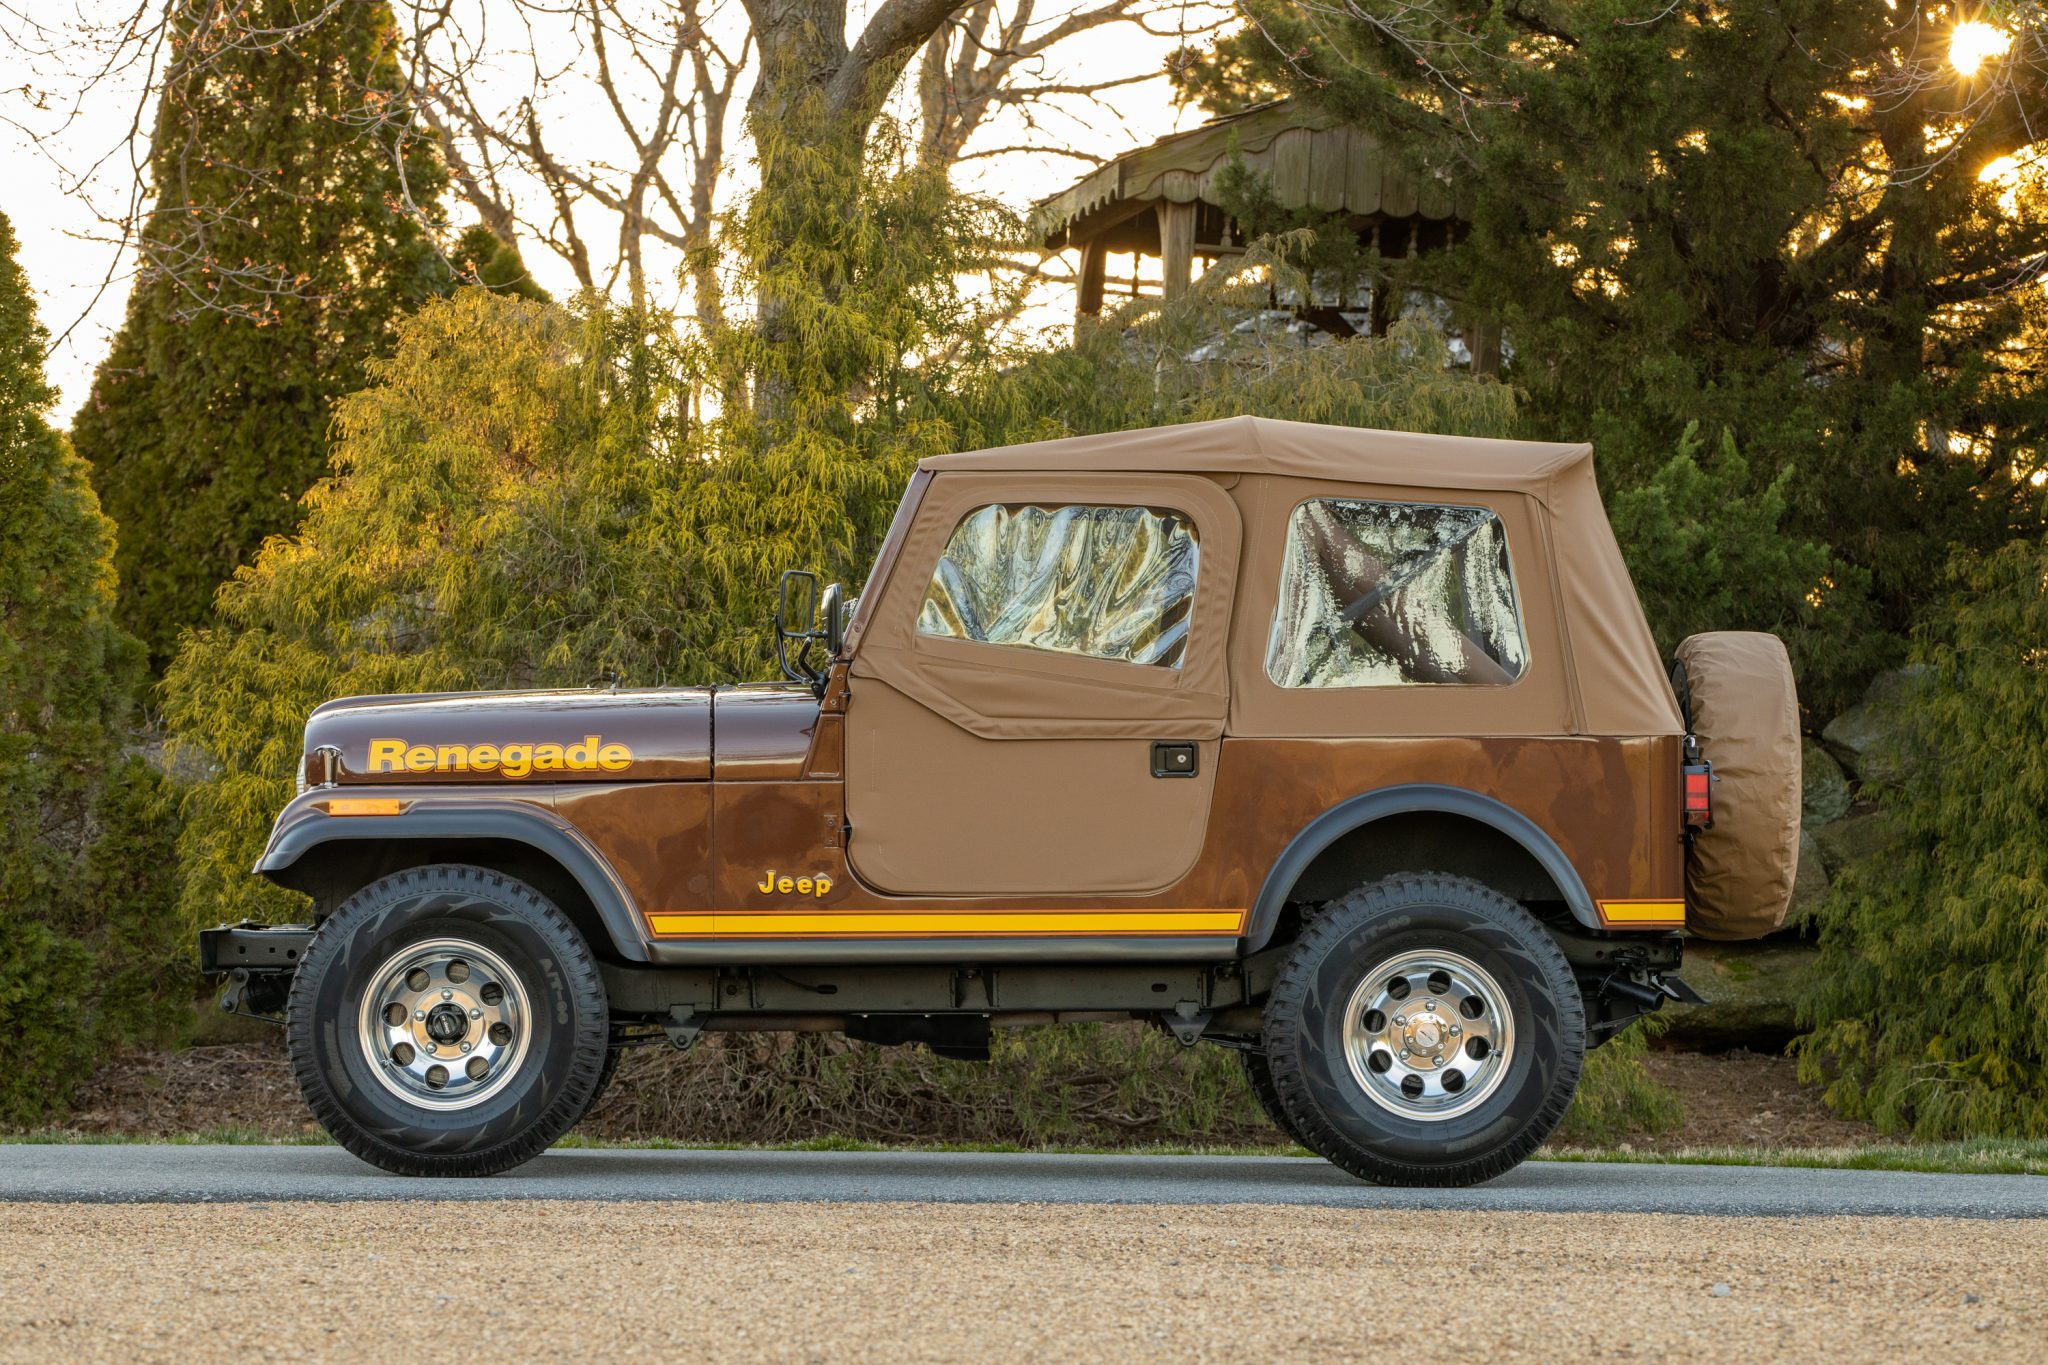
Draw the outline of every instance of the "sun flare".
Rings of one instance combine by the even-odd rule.
[[[1948,60],[1953,68],[1964,77],[1974,77],[1986,61],[2002,55],[2009,50],[2012,40],[2010,34],[1990,24],[1975,20],[1969,20],[1957,24],[1952,31]]]

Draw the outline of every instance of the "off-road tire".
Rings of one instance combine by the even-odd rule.
[[[298,1089],[317,1119],[341,1146],[366,1161],[396,1174],[427,1176],[483,1176],[510,1170],[542,1152],[579,1120],[591,1104],[608,1059],[609,1021],[604,986],[582,934],[553,903],[525,883],[483,867],[449,864],[405,870],[380,879],[354,894],[322,922],[295,975],[286,1013],[287,1042]],[[407,1102],[371,1073],[356,1023],[373,973],[408,945],[443,938],[457,938],[493,952],[517,974],[531,1004],[530,1036],[524,1055],[500,1090],[468,1109],[438,1110]]]
[[[1278,1092],[1274,1085],[1269,1061],[1262,1051],[1246,1048],[1239,1053],[1246,1080],[1260,1107],[1271,1123],[1297,1145],[1307,1147],[1306,1142],[1281,1104]]]
[[[1492,1179],[1520,1163],[1553,1132],[1574,1096],[1587,1038],[1583,1001],[1568,963],[1547,932],[1521,905],[1473,881],[1439,874],[1403,874],[1366,886],[1331,902],[1311,920],[1275,983],[1264,1012],[1265,1053],[1279,1105],[1306,1146],[1359,1178],[1392,1186],[1465,1186]],[[1428,949],[1454,952],[1481,966],[1501,988],[1514,1015],[1516,1041],[1497,1089],[1476,1107],[1455,1117],[1424,1121],[1398,1116],[1369,1097],[1346,1062],[1342,1015],[1368,971],[1402,953]]]

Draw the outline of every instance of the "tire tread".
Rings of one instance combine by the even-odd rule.
[[[1551,980],[1574,981],[1569,963],[1550,936],[1520,904],[1470,879],[1439,873],[1403,873],[1360,887],[1330,902],[1311,918],[1274,984],[1265,1010],[1264,1036],[1274,1094],[1303,1144],[1354,1176],[1379,1184],[1455,1188],[1489,1181],[1520,1164],[1544,1142],[1562,1120],[1573,1098],[1583,1063],[1583,1046],[1566,1050],[1558,1074],[1538,1111],[1512,1141],[1470,1160],[1438,1164],[1407,1163],[1360,1150],[1325,1119],[1310,1099],[1301,1061],[1304,1006],[1314,972],[1324,953],[1385,905],[1422,902],[1459,905],[1531,929],[1525,945]],[[1566,1033],[1583,1041],[1585,1034],[1584,1003],[1574,983],[1573,989],[1551,993]]]
[[[378,1167],[404,1176],[485,1177],[511,1170],[539,1155],[580,1121],[594,1099],[606,1062],[609,1027],[604,988],[595,960],[578,929],[559,908],[526,883],[491,869],[465,864],[436,864],[398,871],[354,893],[322,921],[294,976],[286,1013],[286,1037],[296,1085],[315,1118],[343,1149]],[[597,1002],[597,1009],[580,1011],[578,1045],[565,1084],[538,1117],[519,1132],[487,1148],[455,1153],[421,1153],[393,1144],[368,1131],[350,1114],[319,1065],[312,1034],[323,1022],[312,1005],[317,982],[363,923],[390,908],[391,904],[450,880],[471,883],[476,896],[512,910],[551,940],[570,998]]]

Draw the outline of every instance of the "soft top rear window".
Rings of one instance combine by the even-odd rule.
[[[1503,524],[1485,507],[1318,498],[1299,505],[1290,518],[1279,598],[1266,655],[1266,671],[1277,685],[1293,688],[1511,684],[1523,673],[1528,655]]]

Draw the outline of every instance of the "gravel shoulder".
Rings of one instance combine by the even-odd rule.
[[[1937,1220],[1759,1219],[1301,1208],[847,1204],[389,1203],[324,1205],[0,1205],[0,1360],[125,1360],[147,1351],[187,1358],[391,1359],[447,1348],[475,1357],[711,1360],[1362,1357],[1411,1352],[1453,1330],[1459,1356],[1479,1359],[1638,1356],[1836,1361],[1934,1352],[1977,1359],[2038,1359],[2048,1352],[2048,1222],[2002,1224],[1992,1253],[1982,1223]]]

